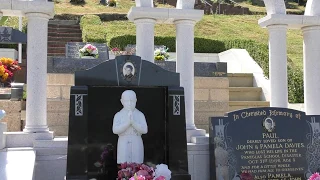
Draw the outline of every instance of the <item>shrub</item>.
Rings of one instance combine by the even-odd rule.
[[[84,4],[85,2],[85,0],[70,0],[70,3],[75,4]]]

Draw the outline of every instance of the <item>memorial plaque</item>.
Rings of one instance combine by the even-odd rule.
[[[80,55],[79,50],[85,46],[86,44],[90,44],[89,43],[77,42],[68,42],[66,45],[66,57],[69,58],[80,58]],[[90,43],[98,48],[99,58],[100,59],[109,59],[109,50],[106,44],[98,43]]]
[[[292,179],[299,180],[303,180],[308,179],[312,173],[319,171],[320,165],[320,122],[319,116],[306,116],[304,112],[283,108],[250,108],[232,112],[226,117],[212,117],[210,120],[210,163],[211,171],[210,180],[221,179],[227,179],[231,180],[240,178],[243,173],[249,173],[255,180],[266,179],[288,180]]]

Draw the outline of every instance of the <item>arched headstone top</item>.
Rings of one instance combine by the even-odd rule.
[[[136,7],[150,7],[150,8],[154,7],[153,0],[135,0]]]
[[[264,0],[265,5],[267,12],[268,15],[275,14],[286,14],[286,8],[284,0]]]
[[[320,1],[318,0],[308,0],[307,2],[305,11],[305,15],[314,16],[319,16],[320,14]]]
[[[123,55],[121,56],[117,56],[116,59],[108,60],[90,69],[75,72],[75,85],[78,86],[84,85],[95,86],[180,86],[180,74],[174,72],[168,71],[155,64],[145,60],[142,60],[141,57],[132,55]]]

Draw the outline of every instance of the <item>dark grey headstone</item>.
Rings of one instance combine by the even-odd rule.
[[[0,44],[5,44],[22,43],[27,43],[27,35],[24,33],[18,30],[14,29],[11,27],[0,27]]]
[[[160,67],[155,64],[148,61],[142,60],[137,56],[122,55],[124,56],[117,56],[115,60],[106,61],[102,63],[97,66],[92,68],[85,71],[81,71],[75,72],[75,85],[103,85],[126,86],[130,85],[145,86],[179,86],[180,82],[179,75],[178,73],[168,71]],[[129,65],[132,69],[132,74],[126,76],[125,68]]]
[[[144,157],[145,163],[158,164],[167,164],[172,172],[172,180],[191,180],[188,170],[187,145],[186,138],[184,91],[180,85],[178,73],[167,71],[156,65],[137,56],[128,56],[119,56],[114,60],[106,61],[88,70],[75,72],[75,86],[71,87],[70,100],[67,169],[67,180],[76,178],[89,179],[93,178],[100,179],[112,180],[116,179],[117,173],[117,142],[118,136],[112,132],[113,117],[122,107],[120,100],[122,92],[129,89],[136,92],[138,101],[136,107],[144,113],[148,126],[148,133],[142,136],[144,147]],[[128,65],[132,67],[132,76],[124,76],[124,69]],[[109,151],[103,162],[100,155],[106,147]],[[94,163],[101,160],[103,166],[96,166]]]
[[[89,43],[77,42],[68,42],[66,45],[66,58],[80,58],[80,55],[79,50],[87,44],[89,44]],[[99,58],[97,59],[102,59],[106,60],[109,59],[109,49],[106,44],[98,43],[90,43],[91,44],[97,47],[98,49],[99,54]]]
[[[214,117],[210,119],[210,154],[211,180],[219,179],[222,177],[226,179],[234,179],[234,177],[239,177],[243,173],[250,173],[253,179],[308,179],[311,174],[315,172],[319,172],[320,166],[320,116],[306,116],[305,112],[282,108],[267,107],[265,108],[255,108],[245,109],[228,113],[226,117]]]

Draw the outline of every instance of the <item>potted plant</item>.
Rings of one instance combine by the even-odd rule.
[[[98,50],[96,47],[91,44],[86,44],[84,47],[79,50],[80,56],[81,58],[85,58],[92,59],[97,58],[99,57]]]

